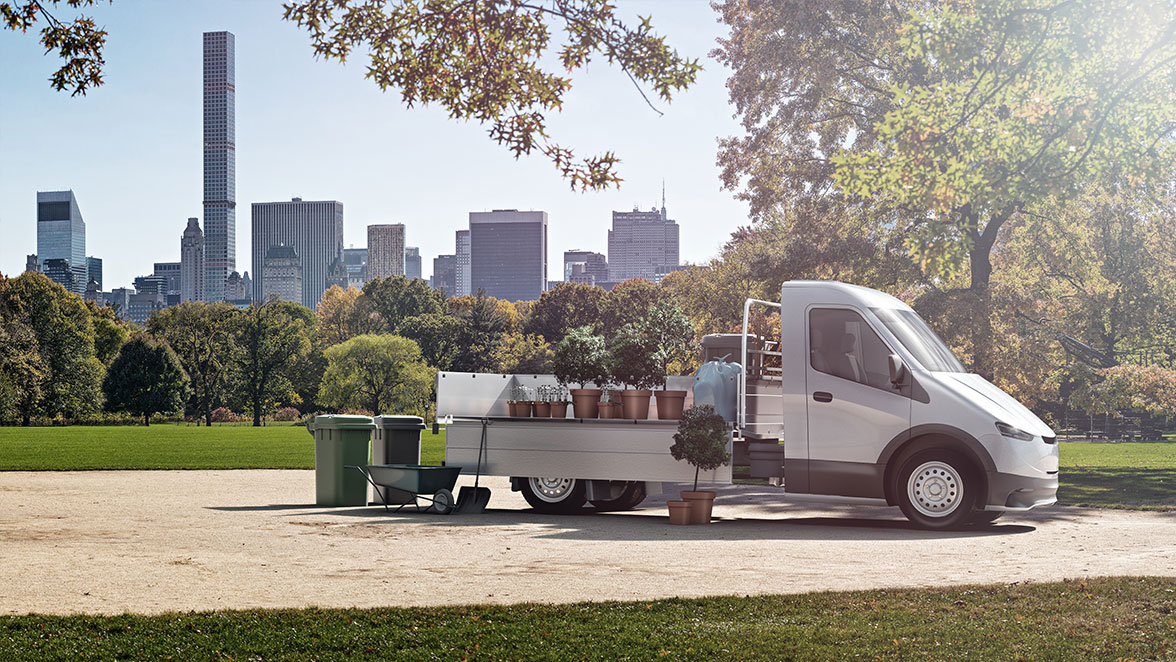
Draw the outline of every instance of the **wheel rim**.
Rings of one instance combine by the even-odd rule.
[[[911,505],[922,515],[935,518],[945,517],[956,511],[960,504],[963,491],[963,481],[958,471],[948,463],[937,461],[923,463],[913,471],[908,479],[907,492]]]
[[[550,503],[559,503],[566,499],[575,486],[575,479],[563,478],[550,478],[546,477],[540,478],[533,477],[528,479],[531,490],[538,499]]]

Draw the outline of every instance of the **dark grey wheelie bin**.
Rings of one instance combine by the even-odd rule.
[[[352,469],[345,469],[347,465],[364,467],[368,464],[370,436],[375,426],[371,417],[354,415],[320,415],[308,426],[315,438],[316,504],[322,506],[368,506],[368,484],[363,473]]]
[[[420,465],[420,436],[425,427],[424,420],[419,416],[396,415],[382,415],[374,417],[375,428],[372,433],[372,464],[397,464]],[[416,501],[412,494],[379,486],[378,490],[388,504],[412,503]]]

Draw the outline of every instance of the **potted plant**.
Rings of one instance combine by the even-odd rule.
[[[615,400],[615,396],[613,396],[611,391],[605,390],[603,399],[598,405],[600,419],[616,419],[621,418],[621,404]]]
[[[729,463],[731,457],[726,447],[729,434],[727,424],[711,405],[694,405],[683,413],[670,450],[675,460],[685,460],[696,468],[693,490],[680,492],[682,500],[690,503],[691,523],[700,524],[709,523],[716,493],[712,491],[699,491],[697,487],[699,471],[711,471]]]
[[[552,387],[557,390],[550,402],[550,416],[554,419],[561,419],[566,418],[568,405],[570,401],[566,388],[561,387]]]
[[[659,364],[658,381],[659,390],[655,390],[658,420],[675,420],[681,417],[687,390],[668,390],[666,377],[674,365],[677,369],[675,374],[690,374],[690,360],[698,353],[693,326],[689,319],[679,307],[669,302],[661,302],[653,306],[642,324],[642,330],[657,349],[656,359]]]
[[[658,349],[639,325],[630,323],[624,326],[618,331],[610,349],[610,373],[616,381],[629,387],[621,391],[624,419],[648,419],[650,397],[652,393],[651,388],[665,381],[657,355]]]
[[[580,388],[570,390],[575,418],[596,418],[598,414],[598,405],[601,395],[601,388],[607,381],[607,354],[604,337],[593,334],[590,326],[581,326],[569,330],[566,336],[556,347],[552,361],[553,372],[562,385],[579,384]],[[588,383],[596,384],[597,388],[585,388]]]
[[[529,407],[525,400],[526,396],[525,387],[514,385],[511,390],[511,396],[508,401],[509,415],[515,417],[529,416],[529,409],[527,413],[523,413],[525,407]]]
[[[537,399],[533,402],[534,416],[540,418],[550,418],[550,396],[548,392],[548,387],[544,386],[539,386],[537,394]]]

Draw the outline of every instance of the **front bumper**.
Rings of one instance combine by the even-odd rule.
[[[998,472],[988,472],[988,499],[983,509],[987,511],[1025,511],[1040,506],[1052,505],[1057,502],[1058,476],[1056,472],[1044,478],[1036,478]]]

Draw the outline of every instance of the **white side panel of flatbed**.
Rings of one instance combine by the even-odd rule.
[[[694,481],[694,468],[687,462],[674,460],[669,451],[678,421],[655,421],[566,419],[562,420],[496,417],[489,420],[482,473],[495,476],[552,477],[600,480],[688,482]],[[477,420],[456,420],[446,426],[446,465],[461,465],[463,474],[474,474],[477,463],[483,422]],[[699,473],[699,483],[732,483],[732,467],[728,465],[711,472]]]

